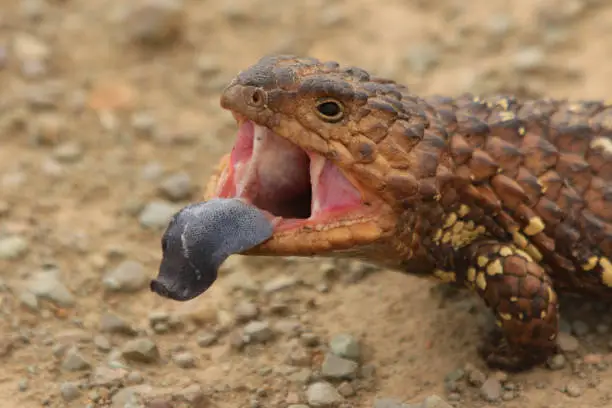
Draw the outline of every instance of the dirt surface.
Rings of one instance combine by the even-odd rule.
[[[427,406],[582,407],[612,407],[610,307],[580,300],[564,302],[563,352],[544,367],[516,375],[489,372],[475,352],[488,321],[477,299],[416,278],[355,263],[314,260],[230,258],[214,288],[196,300],[181,304],[152,295],[147,286],[160,261],[160,233],[170,213],[197,198],[216,161],[232,144],[235,127],[230,115],[218,107],[219,90],[233,75],[266,53],[288,52],[357,65],[408,84],[416,93],[509,92],[524,95],[606,100],[612,93],[612,4],[603,0],[471,0],[246,1],[0,0],[0,24],[0,406],[5,407],[139,407],[145,399],[151,407],[314,407],[323,406],[399,408],[423,403]]]

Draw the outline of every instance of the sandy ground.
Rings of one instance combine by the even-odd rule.
[[[230,148],[235,130],[231,116],[218,107],[219,91],[231,77],[266,53],[287,52],[341,61],[408,84],[417,94],[507,91],[521,95],[606,100],[612,93],[612,2],[589,0],[458,0],[244,1],[0,0],[0,406],[5,407],[129,407],[129,400],[146,399],[151,407],[261,407],[316,406],[325,395],[342,407],[401,407],[437,394],[453,406],[556,407],[612,407],[608,307],[582,301],[567,303],[564,323],[566,352],[552,366],[513,376],[488,372],[475,352],[486,321],[477,300],[392,271],[371,271],[360,264],[314,260],[230,258],[219,281],[208,294],[182,305],[150,294],[145,280],[155,275],[160,256],[160,226],[168,212],[198,198],[217,158]],[[335,361],[348,372],[347,379],[330,378],[320,368],[333,337],[345,333],[359,346],[358,365]]]

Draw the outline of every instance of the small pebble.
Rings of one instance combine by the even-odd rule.
[[[94,336],[93,341],[94,345],[101,351],[107,352],[111,350],[112,346],[109,339],[102,335],[98,335]]]
[[[50,269],[34,273],[30,279],[26,283],[26,288],[40,299],[48,300],[59,306],[66,307],[71,307],[76,303],[73,295],[64,284],[60,281],[60,272],[55,269]]]
[[[350,397],[354,395],[355,395],[355,390],[353,386],[350,382],[344,381],[346,382],[342,382],[338,387],[337,390],[339,394],[346,398]]]
[[[324,382],[316,382],[309,385],[306,391],[306,397],[309,405],[314,408],[324,408],[331,407],[344,399],[330,383]]]
[[[83,150],[81,146],[77,143],[73,142],[66,142],[56,147],[53,152],[53,156],[58,162],[65,163],[72,163],[76,162],[81,159],[83,154]]]
[[[13,235],[15,236],[0,237],[0,260],[12,260],[17,259],[21,257],[27,253],[29,249],[29,243],[27,239],[21,236]]]
[[[548,359],[547,363],[548,367],[552,370],[560,370],[566,367],[566,359],[564,355],[560,354],[557,354]]]
[[[191,178],[186,172],[179,172],[168,176],[161,181],[159,185],[160,192],[167,198],[173,201],[187,200],[192,193],[193,189]]]
[[[20,380],[18,384],[18,388],[20,392],[25,392],[28,388],[28,384],[29,384],[27,379],[24,378]]]
[[[579,346],[579,342],[575,337],[570,334],[564,332],[560,332],[557,339],[557,343],[562,352],[574,352],[578,350]]]
[[[321,367],[321,373],[323,377],[334,379],[350,379],[356,376],[359,367],[357,363],[351,360],[342,358],[328,352],[325,357]]]
[[[152,363],[159,360],[160,354],[157,345],[152,340],[145,338],[139,338],[126,342],[121,348],[121,355],[127,360],[136,361],[146,363]]]
[[[60,385],[60,395],[61,393],[63,399],[68,402],[72,401],[76,399],[80,396],[81,392],[79,388],[76,384],[69,382],[65,382]]]
[[[139,0],[130,5],[128,12],[123,16],[122,23],[125,32],[126,38],[133,42],[149,46],[161,46],[170,44],[174,42],[182,35],[183,29],[186,25],[184,21],[185,15],[184,4],[184,0]]]
[[[252,321],[243,328],[243,333],[246,338],[248,342],[261,343],[267,342],[268,340],[272,339],[273,335],[274,334],[267,321]]]
[[[139,221],[142,227],[150,229],[162,229],[166,227],[172,217],[180,208],[163,201],[151,201],[144,206],[139,216]]]
[[[175,364],[180,367],[183,368],[192,368],[196,366],[196,361],[195,357],[192,353],[185,351],[186,352],[181,352],[174,354],[172,358]]]
[[[246,322],[255,319],[259,313],[259,309],[256,304],[248,301],[241,301],[235,306],[234,311],[235,316],[238,322]]]
[[[77,348],[72,347],[65,351],[63,360],[61,364],[62,369],[66,371],[79,371],[88,369],[92,366],[82,355]]]
[[[483,384],[480,389],[480,394],[483,399],[488,402],[493,402],[498,401],[501,397],[502,390],[502,386],[500,382],[494,377],[489,377]]]
[[[329,344],[331,352],[337,356],[345,358],[352,360],[358,360],[360,356],[360,349],[358,340],[349,334],[339,334],[334,336],[331,340]]]
[[[104,333],[109,333],[131,335],[135,335],[137,332],[132,327],[129,323],[120,317],[114,314],[109,313],[105,313],[100,317],[99,326],[100,331]]]
[[[126,382],[130,385],[135,385],[143,383],[144,379],[142,374],[138,371],[133,371],[128,374],[126,378]]]
[[[579,397],[581,396],[583,392],[580,386],[574,382],[571,382],[566,385],[565,390],[566,394],[571,397]]]
[[[294,277],[286,275],[281,275],[271,280],[264,284],[263,289],[264,293],[272,293],[280,291],[285,290],[294,286],[298,283],[298,280]]]
[[[144,288],[148,285],[149,277],[145,270],[144,266],[139,262],[130,260],[127,260],[122,262],[115,268],[106,273],[103,279],[103,286],[109,291],[130,293],[138,291]]]
[[[468,375],[468,382],[473,386],[477,387],[481,387],[484,383],[486,380],[486,375],[482,372],[478,370],[474,369],[475,370],[470,371]]]

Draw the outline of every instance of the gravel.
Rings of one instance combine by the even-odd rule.
[[[172,201],[179,201],[188,199],[192,194],[194,187],[190,175],[184,171],[169,175],[160,182],[159,187],[160,191],[164,196]]]
[[[358,360],[360,357],[360,348],[358,340],[349,334],[336,334],[331,340],[329,345],[331,352],[337,356],[345,358],[352,360]]]
[[[273,338],[274,334],[269,324],[269,322],[265,321],[251,321],[243,328],[243,333],[248,342],[259,343],[263,343],[268,341]]]
[[[66,371],[80,371],[88,369],[92,366],[90,363],[78,349],[74,347],[70,347],[65,353],[61,365],[62,369]]]
[[[128,341],[121,346],[121,356],[127,360],[146,363],[152,363],[158,361],[160,358],[160,354],[156,343],[147,338],[139,338]]]
[[[342,358],[328,352],[325,356],[321,369],[321,373],[323,377],[331,379],[350,379],[355,377],[358,371],[359,366],[356,362]]]
[[[60,385],[60,393],[65,402],[69,402],[74,400],[78,398],[82,394],[77,384],[70,382],[65,382]]]
[[[54,268],[40,271],[34,273],[31,278],[26,281],[26,289],[40,299],[48,300],[59,306],[66,307],[72,307],[75,303],[75,299],[73,295],[69,290],[62,282],[59,270]]]
[[[27,239],[23,237],[16,235],[12,235],[14,236],[0,237],[0,260],[10,260],[17,259],[21,257],[27,253],[29,249],[29,243]]]
[[[173,215],[181,208],[164,201],[155,200],[147,203],[141,211],[139,217],[139,221],[142,227],[150,229],[161,229],[166,228]]]
[[[344,400],[344,399],[330,383],[320,381],[322,382],[316,382],[308,386],[306,393],[307,403],[314,408],[323,408],[330,407]]]
[[[108,291],[123,292],[129,293],[136,292],[147,287],[149,279],[144,267],[139,261],[127,260],[122,262],[115,268],[106,273],[103,279],[103,285]]]

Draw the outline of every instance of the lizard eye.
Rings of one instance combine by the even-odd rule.
[[[320,101],[319,101],[316,107],[316,110],[319,117],[324,120],[332,123],[341,120],[344,115],[344,110],[342,106],[338,101],[330,99],[325,99]]]

